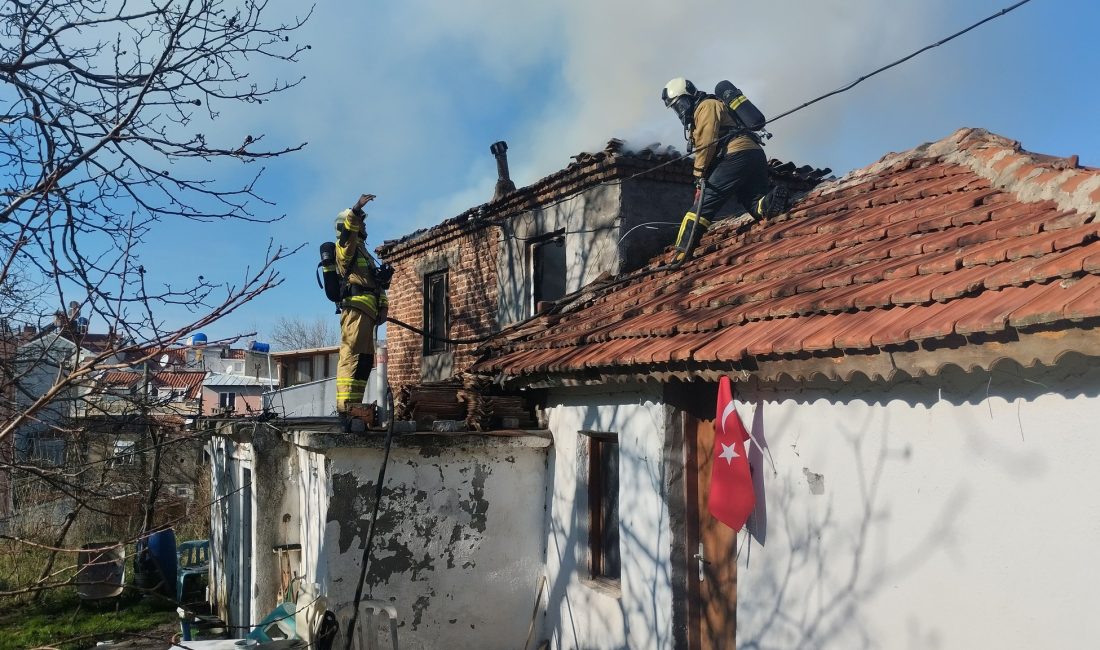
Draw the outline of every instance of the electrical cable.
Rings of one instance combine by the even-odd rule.
[[[362,556],[361,569],[354,597],[352,614],[345,637],[345,650],[351,650],[352,643],[357,621],[369,564],[370,555],[376,530],[376,524],[383,491],[383,487],[394,434],[394,419],[392,414],[388,423],[384,446],[383,458],[376,483],[375,497],[366,540]]]

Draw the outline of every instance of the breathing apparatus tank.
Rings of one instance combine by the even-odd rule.
[[[735,86],[729,80],[722,80],[715,86],[714,95],[724,104],[731,115],[740,126],[748,131],[757,131],[763,129],[766,119],[762,112]]]
[[[330,240],[320,244],[320,260],[318,267],[320,275],[318,283],[324,291],[327,298],[337,304],[342,300],[341,279],[337,271],[336,252],[336,244]]]

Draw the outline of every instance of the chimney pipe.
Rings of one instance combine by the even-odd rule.
[[[498,174],[498,180],[496,184],[492,200],[496,201],[502,198],[508,194],[515,191],[516,187],[514,183],[510,178],[507,157],[507,143],[504,141],[499,141],[490,145],[490,150],[496,159]]]

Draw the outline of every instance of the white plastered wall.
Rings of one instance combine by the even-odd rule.
[[[550,463],[547,560],[548,604],[543,636],[550,638],[552,649],[671,648],[672,589],[669,570],[670,538],[663,445],[665,438],[665,409],[659,401],[659,386],[609,391],[568,389],[552,392],[548,401],[550,426],[555,440]],[[616,432],[619,440],[619,485],[621,593],[616,594],[589,580],[588,555],[588,502],[587,477],[579,474],[578,446],[588,442],[581,430]]]
[[[502,650],[523,647],[532,619],[532,605],[543,567],[544,545],[543,521],[547,439],[523,436],[515,438],[471,435],[465,443],[464,437],[426,436],[435,442],[417,446],[417,437],[400,438],[391,452],[364,596],[392,602],[398,614],[400,646],[404,649]],[[305,574],[320,584],[329,608],[342,613],[353,600],[361,569],[382,449],[367,446],[327,448],[323,453],[301,450],[303,473],[303,557]]]
[[[949,370],[937,376],[876,383],[859,381],[738,387],[746,402],[738,405],[745,423],[765,439],[775,466],[763,460],[766,511],[750,523],[754,536],[743,544],[739,559],[738,648],[1093,648],[1100,637],[1100,561],[1100,483],[1096,467],[1100,452],[1100,372],[1081,357],[1065,359],[1056,369],[1000,366],[991,373]]]

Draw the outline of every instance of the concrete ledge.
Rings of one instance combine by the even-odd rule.
[[[280,440],[311,451],[344,448],[384,448],[386,431],[370,431],[358,433],[344,433],[338,417],[319,417],[266,422],[246,421],[221,421],[210,431],[213,435],[225,437],[239,443],[255,443],[261,440]],[[485,448],[548,448],[554,444],[550,430],[495,430],[484,432],[469,431],[455,432],[420,432],[395,434],[392,448],[436,448],[440,447]]]
[[[423,449],[444,447],[474,449],[497,448],[522,448],[543,449],[553,445],[551,432],[544,430],[509,430],[505,431],[441,433],[431,432],[422,432],[394,435],[393,448]],[[327,450],[343,448],[384,448],[386,432],[344,433],[337,427],[331,429],[298,428],[286,429],[281,433],[287,442],[304,449],[320,452]]]

